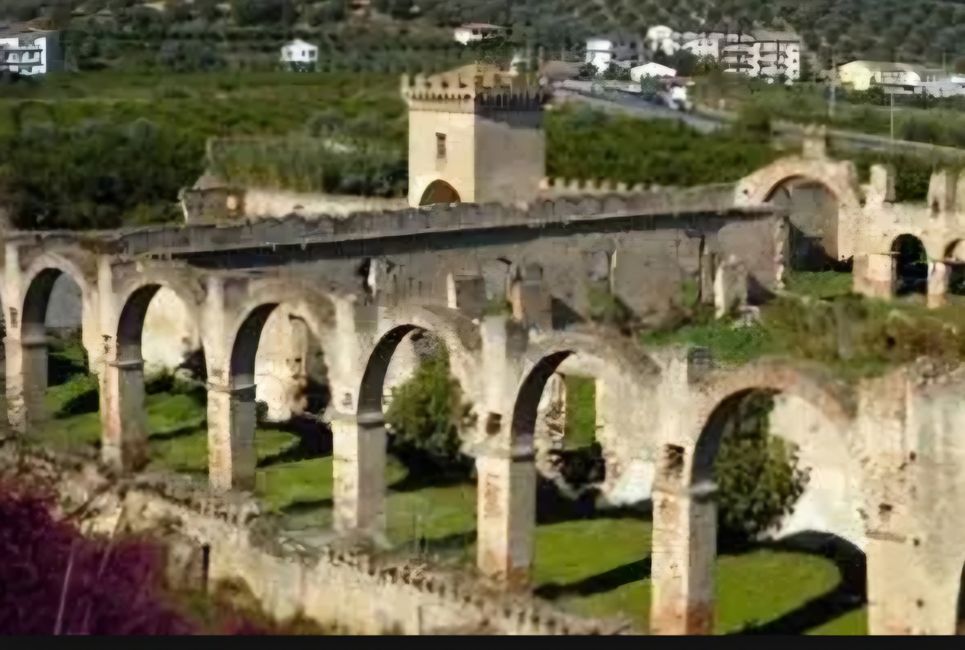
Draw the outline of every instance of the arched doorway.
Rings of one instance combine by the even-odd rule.
[[[928,274],[928,258],[925,248],[920,239],[908,234],[903,234],[895,239],[891,247],[891,252],[894,257],[894,266],[895,272],[894,283],[896,295],[923,294],[927,292]]]
[[[789,243],[790,269],[801,271],[822,271],[832,269],[841,269],[842,265],[838,260],[838,234],[839,200],[829,188],[819,181],[803,177],[792,177],[775,186],[768,195],[767,202],[788,211],[790,224]]]
[[[430,183],[421,197],[419,205],[424,206],[436,204],[449,204],[462,202],[458,193],[448,182],[437,180]]]

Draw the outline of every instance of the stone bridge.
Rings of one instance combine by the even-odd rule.
[[[5,241],[2,283],[9,420],[25,436],[43,413],[47,358],[45,320],[53,285],[61,274],[74,279],[82,294],[84,344],[99,379],[103,461],[122,470],[136,471],[145,461],[147,434],[144,411],[143,326],[149,304],[162,288],[176,295],[199,326],[207,372],[209,475],[215,488],[251,489],[255,470],[255,358],[268,317],[281,305],[300,317],[325,351],[332,401],[326,414],[333,432],[335,527],[341,534],[379,537],[385,523],[385,383],[393,359],[413,333],[431,332],[448,350],[453,372],[473,406],[475,425],[464,434],[478,468],[477,561],[480,573],[513,589],[529,584],[536,513],[534,439],[540,398],[551,374],[570,362],[594,369],[608,421],[599,439],[604,448],[629,447],[637,463],[651,468],[653,506],[652,629],[659,633],[709,633],[713,623],[716,534],[712,463],[720,438],[722,417],[750,390],[772,391],[808,403],[840,434],[840,454],[858,478],[859,496],[853,505],[867,536],[870,625],[872,632],[939,633],[954,631],[964,546],[959,539],[965,519],[956,506],[965,498],[965,448],[955,435],[965,422],[962,372],[907,368],[857,386],[844,386],[813,368],[782,361],[762,361],[737,370],[718,369],[700,350],[647,350],[589,321],[592,291],[614,295],[639,317],[666,312],[689,280],[706,301],[717,260],[739,257],[761,295],[781,286],[786,220],[769,208],[710,205],[697,191],[539,203],[523,208],[469,205],[354,216],[347,219],[287,219],[228,225],[204,224],[91,234],[13,233]]]

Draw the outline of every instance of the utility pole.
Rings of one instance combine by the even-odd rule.
[[[895,94],[893,89],[889,94],[890,98],[890,134],[892,153],[894,150],[894,96]]]

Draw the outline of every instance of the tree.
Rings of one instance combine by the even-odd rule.
[[[466,460],[461,453],[460,429],[467,424],[471,417],[471,406],[462,402],[462,392],[458,382],[451,376],[447,352],[442,348],[429,357],[423,360],[412,377],[394,390],[391,403],[385,418],[393,433],[393,444],[406,450],[415,452],[424,459],[438,466],[465,465]]]
[[[773,407],[773,397],[761,392],[752,392],[737,404],[734,415],[725,426],[715,466],[715,477],[718,487],[718,520],[723,538],[732,542],[751,541],[777,524],[785,516],[791,513],[797,500],[803,492],[809,479],[808,472],[799,468],[796,448],[769,433],[769,414]]]

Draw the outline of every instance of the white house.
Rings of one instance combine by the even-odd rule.
[[[627,67],[628,60],[636,54],[636,48],[634,44],[609,37],[596,37],[587,39],[585,63],[592,63],[599,74],[604,73],[609,67],[611,63],[625,64],[621,67]]]
[[[670,27],[663,25],[657,25],[649,28],[646,34],[646,42],[650,52],[655,52],[660,51],[668,56],[672,55],[680,49],[680,34],[676,32]]]
[[[863,60],[856,60],[837,67],[838,78],[842,84],[849,86],[855,90],[866,90],[872,85],[917,86],[922,84],[939,82],[948,76],[941,70],[921,65],[896,62],[886,62]]]
[[[677,73],[675,69],[660,64],[655,62],[650,62],[645,64],[634,67],[630,69],[630,77],[633,82],[638,83],[644,78],[659,78],[676,77]]]
[[[466,23],[454,29],[454,40],[464,45],[482,40],[499,36],[503,34],[506,28],[496,25],[484,23]]]
[[[309,68],[313,69],[317,66],[319,48],[314,45],[300,39],[296,39],[282,46],[280,60],[284,66],[292,68]]]
[[[63,56],[60,44],[59,31],[27,30],[23,31],[0,32],[0,71],[5,70],[24,75],[40,75],[63,69]]]

